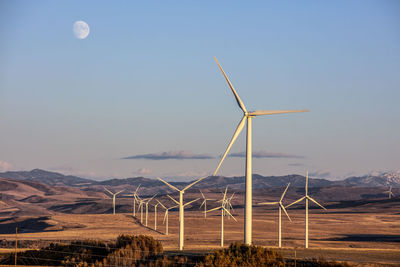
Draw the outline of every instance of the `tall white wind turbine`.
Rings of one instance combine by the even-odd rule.
[[[384,191],[383,193],[387,193],[388,194],[388,198],[391,199],[391,197],[395,197],[395,196],[392,191],[392,187],[391,185],[388,191]]]
[[[118,191],[117,193],[112,193],[111,191],[104,187],[104,188],[107,192],[113,196],[113,213],[115,216],[115,206],[116,196],[125,190]]]
[[[245,244],[250,245],[252,242],[252,118],[257,116],[266,115],[270,115],[291,113],[304,112],[308,112],[308,110],[265,110],[247,111],[247,110],[221,66],[215,57],[214,58],[227,82],[235,98],[238,105],[243,112],[243,116],[237,127],[237,128],[228,146],[215,171],[213,175],[215,176],[223,161],[227,155],[231,147],[237,138],[239,134],[242,130],[246,121],[247,121],[246,149],[246,171],[245,192],[246,190],[245,199],[245,212],[244,235],[244,240]]]
[[[179,205],[179,223],[180,221],[179,230],[179,249],[183,251],[184,239],[184,207],[185,206],[193,202],[195,201],[192,201],[184,205],[183,202],[183,195],[185,191],[191,187],[205,178],[207,177],[205,176],[195,181],[187,186],[181,190],[180,190],[174,186],[165,181],[160,178],[157,178],[161,181],[167,185],[171,188],[179,192],[179,202],[170,197],[173,201]],[[198,199],[194,200],[197,201]]]
[[[234,217],[229,211],[226,207],[226,206],[228,203],[226,200],[227,187],[226,186],[225,192],[223,198],[220,202],[221,202],[221,206],[211,209],[205,212],[205,213],[210,212],[216,210],[221,210],[221,236],[220,243],[222,248],[224,245],[224,218],[225,214],[227,214],[231,217],[236,221],[237,221]]]
[[[309,205],[308,201],[310,200],[319,206],[326,211],[327,209],[320,204],[315,200],[308,195],[308,172],[307,170],[306,177],[305,192],[305,196],[304,196],[290,204],[285,207],[287,208],[303,200],[305,200],[305,248],[308,248],[308,207]]]
[[[165,234],[168,235],[168,216],[169,210],[170,210],[179,206],[180,205],[176,205],[169,208],[166,208],[166,206],[164,206],[161,202],[157,200],[160,205],[165,209],[165,213],[164,217],[163,222],[166,226],[166,229]]]
[[[282,203],[282,201],[289,186],[290,186],[290,182],[282,194],[280,199],[279,202],[267,202],[259,203],[259,205],[278,205],[279,209],[278,217],[279,215],[278,224],[278,243],[279,249],[281,246],[281,218],[282,210],[284,211],[290,222],[291,220],[291,219]]]
[[[203,201],[201,205],[200,204],[200,209],[203,205],[204,207],[204,211],[208,210],[207,209],[207,201],[210,200],[216,200],[214,199],[210,199],[206,198],[202,191],[200,190],[199,190],[203,198]],[[206,220],[206,212],[204,212],[204,216]]]

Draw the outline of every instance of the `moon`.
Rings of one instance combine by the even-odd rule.
[[[84,39],[89,35],[90,31],[89,25],[84,21],[76,21],[73,26],[73,32],[76,38],[80,39]]]

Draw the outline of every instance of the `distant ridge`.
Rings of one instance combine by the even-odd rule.
[[[97,181],[85,178],[38,169],[28,171],[11,171],[0,173],[0,177],[9,179],[40,182],[47,185],[54,186],[68,186],[86,189],[93,189],[97,188],[97,192],[102,186],[121,187],[127,186],[130,191],[140,184],[143,189],[147,188],[152,189],[159,188],[163,192],[170,192],[166,186],[158,180],[144,177],[137,177],[117,179],[115,178],[102,181]],[[388,187],[386,186],[400,187],[400,172],[387,172],[382,174],[368,175],[357,177],[351,177],[338,181],[334,181],[318,178],[310,178],[309,183],[309,187],[323,187],[336,186],[359,187]],[[292,187],[304,187],[305,177],[301,175],[295,174],[280,176],[264,176],[257,174],[253,174],[253,189],[259,189],[285,186],[290,182]],[[244,189],[244,176],[239,177],[209,176],[192,188],[220,188],[228,185],[234,189]],[[178,187],[183,187],[192,182],[188,182],[172,182],[172,184]],[[145,190],[150,192],[151,190]]]
[[[69,175],[67,176],[56,172],[52,172],[39,169],[34,169],[30,171],[11,171],[0,173],[0,177],[9,179],[20,180],[27,180],[39,182],[49,185],[54,186],[65,186],[79,187],[83,184],[92,184],[96,181],[88,179]]]

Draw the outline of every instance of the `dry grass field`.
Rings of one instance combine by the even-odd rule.
[[[282,252],[288,257],[294,257],[295,250],[298,258],[322,257],[342,261],[356,262],[362,265],[367,263],[384,264],[400,264],[400,214],[391,210],[383,211],[379,214],[375,212],[352,212],[348,209],[329,210],[327,213],[316,209],[310,209],[310,247],[307,251],[303,249],[304,239],[304,210],[300,209],[288,210],[292,219],[291,223],[284,216],[282,225],[283,245]],[[139,221],[130,214],[106,214],[70,215],[62,214],[37,217],[20,217],[12,220],[2,219],[0,239],[4,240],[14,240],[16,235],[11,233],[17,224],[23,232],[19,234],[19,240],[51,240],[60,241],[80,239],[98,239],[107,240],[114,239],[120,234],[139,234],[150,235],[161,241],[166,250],[177,251],[178,241],[178,211],[171,211],[169,219],[169,235],[164,235],[165,227],[162,223],[163,214],[161,210],[158,214],[158,231],[154,231],[154,212],[149,213],[148,227],[143,226]],[[185,251],[195,252],[208,251],[219,247],[220,241],[220,212],[210,213],[206,220],[198,209],[185,211]],[[253,243],[259,245],[273,247],[277,246],[277,209],[255,207],[253,219]],[[236,209],[234,214],[238,222],[225,218],[225,242],[226,246],[233,242],[243,240],[243,209]]]

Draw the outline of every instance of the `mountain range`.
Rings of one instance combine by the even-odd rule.
[[[7,216],[45,215],[59,213],[111,213],[110,196],[105,192],[104,187],[112,191],[125,190],[119,197],[117,209],[121,212],[131,212],[132,198],[125,195],[135,191],[140,184],[139,196],[145,198],[158,193],[157,199],[168,201],[166,194],[170,194],[175,198],[177,193],[163,183],[155,179],[140,177],[99,181],[37,169],[30,171],[13,171],[0,173],[0,215]],[[394,187],[393,191],[396,196],[400,195],[400,180],[396,173],[386,173],[379,175],[369,175],[361,177],[350,177],[341,181],[331,181],[324,179],[309,178],[309,192],[313,197],[330,205],[339,205],[343,202],[368,203],[373,200],[386,200],[388,195],[384,193],[388,184]],[[254,204],[258,201],[273,200],[280,196],[285,186],[290,182],[291,186],[287,192],[285,199],[292,201],[304,193],[305,177],[300,175],[270,176],[266,177],[258,174],[253,174],[253,194]],[[244,177],[209,176],[185,192],[185,199],[201,198],[199,189],[209,196],[217,199],[226,186],[230,186],[228,192],[236,192],[235,203],[242,206],[244,194]],[[183,188],[191,182],[171,182],[171,184],[179,188]],[[398,197],[392,200],[398,201]]]
[[[117,179],[111,179],[100,181],[69,175],[64,175],[60,173],[47,171],[39,169],[35,169],[30,171],[11,171],[0,173],[0,178],[16,180],[39,182],[51,186],[62,186],[77,187],[82,189],[95,188],[103,186],[110,186],[114,187],[127,186],[132,186],[136,187],[140,184],[142,188],[150,188],[164,186],[166,185],[155,179],[141,177],[137,177]],[[388,172],[379,174],[360,176],[354,176],[338,181],[334,181],[318,178],[309,178],[309,187],[344,186],[361,187],[385,187],[389,186],[396,187],[400,187],[400,171],[395,172]],[[279,187],[286,186],[289,181],[293,187],[300,187],[304,186],[305,176],[295,174],[282,176],[264,176],[253,173],[253,188],[258,188]],[[219,176],[213,177],[211,176],[206,178],[193,188],[225,187],[227,185],[235,187],[244,185],[244,177],[229,177]],[[186,182],[170,182],[174,185],[183,187],[191,183],[192,181]]]

